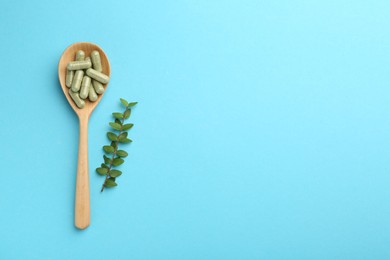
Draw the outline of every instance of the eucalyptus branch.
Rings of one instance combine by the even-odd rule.
[[[116,112],[111,114],[115,117],[115,122],[110,122],[109,124],[112,128],[118,132],[118,134],[111,132],[107,132],[107,136],[111,143],[110,145],[103,146],[103,150],[108,154],[112,154],[111,158],[103,154],[104,163],[102,163],[100,167],[95,170],[99,174],[105,176],[105,180],[102,186],[101,191],[102,193],[105,187],[113,187],[117,186],[116,179],[118,177],[122,174],[122,172],[113,168],[118,166],[124,163],[123,157],[127,157],[128,153],[123,150],[118,150],[119,143],[129,143],[133,141],[127,137],[128,135],[127,131],[133,127],[133,124],[124,124],[126,119],[130,118],[131,112],[131,107],[137,104],[137,102],[128,102],[124,99],[120,99],[121,103],[125,106],[125,111],[122,113]]]

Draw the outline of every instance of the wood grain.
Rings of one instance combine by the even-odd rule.
[[[80,128],[78,160],[75,201],[75,226],[80,229],[84,229],[88,227],[90,223],[90,201],[88,165],[88,123],[90,116],[97,105],[100,101],[105,92],[101,95],[98,95],[98,99],[94,102],[90,102],[87,98],[85,101],[85,107],[81,109],[77,107],[68,93],[69,89],[65,86],[66,67],[68,62],[75,60],[75,55],[78,50],[84,50],[86,57],[91,55],[89,54],[95,50],[99,51],[102,65],[102,72],[110,77],[110,66],[108,58],[102,49],[95,44],[87,42],[78,42],[71,45],[63,52],[58,65],[58,73],[60,84],[66,98],[73,109],[78,116],[79,120]],[[106,91],[107,84],[103,85]]]
[[[76,183],[75,206],[75,226],[80,229],[84,229],[89,226],[90,222],[90,202],[89,179],[88,154],[88,117],[79,117],[80,119],[79,143],[78,160]]]

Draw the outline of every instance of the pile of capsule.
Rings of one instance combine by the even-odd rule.
[[[108,76],[102,73],[102,67],[101,62],[100,55],[98,51],[91,51],[91,57],[85,57],[84,51],[80,50],[76,52],[76,56],[75,61],[72,61],[67,64],[66,75],[66,85],[69,89],[69,94],[75,103],[79,108],[84,108],[85,104],[85,99],[89,99],[92,103],[98,99],[97,94],[102,94],[104,90],[103,84],[107,84],[109,80]]]

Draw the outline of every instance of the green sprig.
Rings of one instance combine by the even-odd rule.
[[[101,167],[96,168],[96,172],[100,175],[105,176],[105,180],[102,186],[101,191],[102,193],[105,187],[113,187],[117,186],[116,180],[122,173],[121,171],[113,168],[125,163],[123,158],[128,157],[128,153],[126,151],[118,149],[118,145],[132,142],[132,140],[128,138],[128,134],[127,130],[131,129],[134,125],[132,123],[124,124],[126,119],[130,118],[131,112],[131,107],[135,106],[138,102],[129,102],[121,98],[120,101],[123,105],[125,107],[125,111],[122,113],[116,112],[112,114],[115,119],[115,122],[110,122],[109,124],[113,130],[113,132],[107,132],[107,137],[111,142],[111,144],[103,146],[103,150],[107,154],[103,155],[104,163],[101,164]]]

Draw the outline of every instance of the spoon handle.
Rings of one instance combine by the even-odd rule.
[[[75,206],[75,226],[80,229],[84,229],[88,227],[90,223],[90,193],[89,189],[88,158],[88,116],[82,117],[80,115],[80,134],[79,141],[78,162],[76,183]]]

